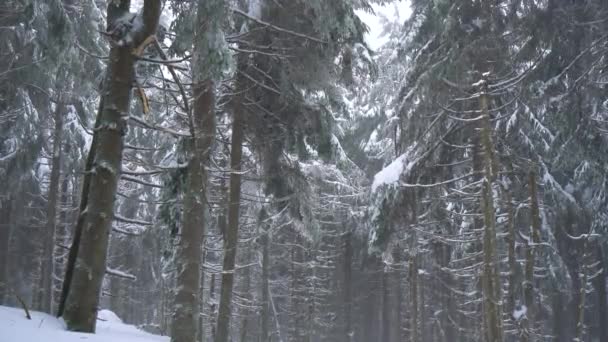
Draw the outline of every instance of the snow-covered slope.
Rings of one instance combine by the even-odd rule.
[[[98,317],[97,330],[96,334],[90,334],[70,332],[65,330],[65,325],[63,321],[47,314],[31,311],[32,320],[28,320],[25,316],[23,309],[0,306],[0,342],[168,342],[170,338],[150,334],[140,330],[133,326],[124,324],[113,312],[105,310],[100,311]]]

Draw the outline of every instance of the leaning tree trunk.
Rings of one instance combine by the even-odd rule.
[[[128,32],[129,38],[119,37],[110,52],[109,62],[104,83],[103,99],[98,124],[95,128],[97,138],[90,180],[87,191],[87,205],[81,212],[83,219],[79,248],[71,282],[65,301],[65,309],[63,316],[69,330],[88,332],[94,332],[101,288],[106,267],[108,241],[112,225],[115,196],[121,171],[122,155],[124,145],[123,138],[126,132],[131,99],[131,89],[134,82],[136,57],[133,52],[141,50],[143,46],[156,31],[162,5],[160,0],[145,0],[142,16],[143,25],[134,27]],[[113,1],[108,6],[108,17],[109,27],[116,26],[130,8],[130,0]]]
[[[69,250],[61,292],[57,312],[57,317],[61,317],[64,312],[67,296],[70,291],[73,276],[79,249],[84,224],[87,211],[89,188],[91,182],[94,160],[95,162],[95,153],[98,137],[96,132],[93,137],[92,141],[85,164],[84,173],[80,198],[79,211],[72,238],[72,243]],[[103,96],[100,101],[95,127],[99,126],[101,122],[101,115],[103,108]]]
[[[240,210],[241,186],[241,167],[243,138],[244,134],[243,127],[244,113],[243,99],[237,96],[233,113],[232,137],[230,163],[230,184],[228,210],[228,224],[224,242],[224,251],[222,281],[220,295],[216,342],[227,342],[229,339],[229,333],[232,295],[234,283],[234,271],[237,251]],[[244,78],[240,72],[237,78],[236,84],[237,93],[243,92],[246,86]],[[237,67],[241,72],[245,66],[245,59],[241,57]]]
[[[41,285],[41,310],[50,314],[53,298],[53,291],[52,287],[53,283],[54,267],[54,254],[57,206],[59,194],[59,189],[62,153],[63,123],[63,119],[65,112],[65,106],[62,102],[62,95],[56,105],[54,118],[55,124],[53,138],[53,151],[51,165],[51,172],[47,198],[47,207],[45,228],[44,247],[42,264]]]

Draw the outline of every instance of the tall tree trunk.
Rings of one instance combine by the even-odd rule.
[[[206,199],[205,191],[208,181],[204,166],[209,162],[211,148],[215,138],[215,102],[213,74],[209,72],[207,57],[210,53],[211,46],[209,42],[210,36],[216,34],[208,23],[210,15],[207,1],[199,0],[197,10],[193,68],[193,80],[194,105],[190,124],[193,138],[191,142],[192,154],[189,161],[187,171],[186,191],[184,201],[184,217],[177,259],[179,264],[177,284],[178,289],[175,299],[175,310],[172,323],[172,342],[191,342],[196,340],[198,333],[202,248],[205,230],[204,223],[204,215]]]
[[[220,297],[217,330],[216,342],[227,342],[229,338],[229,333],[231,310],[232,293],[234,284],[234,270],[237,252],[240,211],[241,185],[241,172],[242,146],[244,137],[243,124],[244,106],[241,98],[238,95],[234,103],[231,150],[230,163],[230,187],[228,211],[228,224],[224,242],[224,252],[221,293]],[[241,73],[238,75],[236,88],[238,93],[242,92],[245,87],[245,80]],[[238,70],[244,70],[245,66],[245,61],[243,57],[239,57]]]
[[[352,260],[353,256],[352,243],[352,232],[347,232],[344,236],[344,296],[343,300],[344,312],[343,311],[344,319],[344,331],[343,336],[345,342],[349,342],[353,340],[352,323],[351,310],[352,312]]]
[[[510,190],[505,187],[503,190],[505,196],[507,216],[507,251],[508,255],[509,279],[507,301],[507,312],[511,315],[515,308],[515,303],[517,275],[516,247],[515,222],[515,213],[512,196]]]
[[[266,225],[264,223],[264,229],[262,232],[261,242],[262,246],[262,276],[261,303],[262,307],[261,316],[261,327],[260,342],[264,342],[269,341],[269,319],[270,313],[269,290],[269,249],[270,237],[268,236],[269,232]],[[264,209],[260,215],[260,221],[264,221],[266,218],[266,213]]]
[[[580,271],[579,279],[580,277],[579,300],[576,315],[575,317],[576,321],[576,331],[575,338],[572,340],[575,342],[583,342],[585,334],[585,313],[586,297],[587,283],[589,275],[588,274],[587,263],[589,256],[588,250],[589,244],[589,236],[584,238],[583,249],[583,254],[582,259],[580,265]]]
[[[409,281],[410,289],[409,293],[410,301],[410,342],[419,342],[418,317],[419,316],[418,303],[418,245],[417,235],[415,229],[410,229],[409,270]],[[412,223],[415,224],[417,221],[417,197],[415,192],[411,199],[410,207]]]
[[[406,338],[403,335],[403,330],[402,326],[403,322],[403,315],[402,308],[403,304],[402,283],[403,272],[402,265],[402,254],[401,245],[398,245],[395,251],[394,256],[394,260],[397,267],[394,277],[395,291],[396,301],[395,299],[396,313],[394,327],[394,341],[402,341]]]
[[[216,342],[228,342],[230,331],[230,318],[231,314],[230,309],[232,302],[232,290],[234,286],[234,270],[236,259],[238,240],[240,212],[241,206],[241,160],[243,156],[243,142],[244,136],[243,123],[245,110],[241,96],[236,96],[234,100],[234,105],[232,127],[232,139],[230,153],[230,191],[228,199],[228,224],[226,231],[224,242],[224,257],[222,269],[222,286],[220,294],[220,299],[218,316]],[[238,72],[236,83],[237,93],[242,93],[246,88],[246,82],[242,72]],[[245,56],[241,54],[238,59],[237,70],[241,71],[245,71],[247,61]]]
[[[60,95],[60,99],[56,105],[54,118],[55,124],[53,138],[53,146],[50,181],[47,196],[47,207],[45,228],[44,247],[42,263],[42,288],[40,289],[42,294],[41,306],[41,310],[50,314],[53,300],[53,295],[54,255],[57,206],[58,202],[59,192],[62,153],[63,123],[65,108]]]
[[[65,273],[60,296],[57,313],[57,317],[61,317],[64,312],[67,297],[70,290],[82,235],[83,227],[87,213],[87,208],[89,196],[89,189],[93,172],[93,167],[95,159],[95,154],[98,138],[97,132],[95,131],[85,164],[84,173],[80,198],[79,211],[72,238],[72,243],[68,255],[67,263],[65,266]],[[101,122],[101,114],[103,110],[103,97],[101,97],[96,120],[94,128],[100,126]]]
[[[0,225],[0,304],[4,304],[8,291],[9,282],[8,275],[9,249],[10,245],[10,239],[12,228],[11,219],[13,199],[11,195],[7,195],[6,197],[0,197],[0,218],[1,218]]]
[[[191,141],[191,156],[186,171],[186,191],[184,195],[183,212],[183,220],[176,257],[177,267],[177,290],[175,298],[175,309],[172,320],[171,337],[172,342],[194,342],[198,333],[202,249],[204,230],[205,191],[206,183],[202,161],[204,151],[199,148],[200,144],[197,145],[198,135]],[[204,116],[207,109],[212,108],[213,104],[203,104],[200,108],[195,105],[194,110],[194,117]],[[200,94],[197,98],[209,98],[204,94]],[[205,92],[211,92],[214,90],[210,89]]]
[[[601,245],[597,247],[598,252],[599,266],[601,270],[599,275],[596,278],[594,282],[595,289],[598,294],[598,315],[599,337],[599,341],[608,341],[608,308],[606,288],[606,265]]]
[[[251,286],[251,271],[249,266],[244,269],[244,276],[243,274],[244,279],[243,290],[243,298],[248,301],[252,301],[254,299],[249,295]],[[243,318],[241,326],[241,330],[240,341],[242,342],[246,342],[249,330],[249,314],[248,309],[245,308],[245,312],[243,314]],[[252,260],[251,248],[247,248],[245,260]]]
[[[419,342],[418,325],[418,278],[417,255],[416,251],[414,246],[411,246],[411,251],[409,257],[409,281],[410,289],[409,293],[410,301],[410,342]],[[413,236],[412,239],[414,242],[411,244],[415,244],[415,234],[412,232]]]
[[[161,0],[145,0],[142,15],[143,26],[135,26],[130,34],[133,40],[132,44],[117,44],[111,49],[108,68],[104,84],[103,103],[99,124],[95,129],[98,138],[88,192],[88,197],[81,237],[79,249],[69,291],[67,295],[63,316],[70,330],[88,332],[94,332],[102,282],[105,273],[109,235],[112,225],[115,196],[121,171],[122,155],[124,145],[123,138],[127,128],[127,117],[130,109],[131,89],[134,82],[136,58],[133,53],[134,49],[138,50],[145,43],[149,36],[155,34],[161,10]],[[130,1],[123,0],[119,3],[113,2],[108,5],[108,22],[112,23],[130,10]]]
[[[215,341],[216,333],[216,323],[214,319],[213,318],[217,316],[216,314],[216,310],[217,310],[215,298],[216,282],[216,276],[214,272],[211,276],[210,281],[210,295],[209,300],[211,303],[210,314],[211,318],[210,322],[211,330],[211,341]]]
[[[524,323],[524,329],[522,337],[521,337],[524,342],[529,340],[531,331],[534,329],[534,278],[535,250],[536,246],[540,241],[540,233],[541,223],[538,199],[536,177],[534,171],[531,171],[529,175],[529,185],[531,209],[531,228],[529,232],[530,235],[527,241],[525,277],[524,286],[524,298],[527,311]]]
[[[497,247],[495,213],[493,193],[492,185],[496,176],[496,165],[494,155],[494,148],[491,137],[491,133],[488,92],[488,87],[487,80],[483,79],[481,83],[480,104],[482,115],[481,138],[485,178],[482,193],[484,220],[483,257],[483,294],[484,312],[486,324],[486,338],[488,342],[503,342],[501,298],[501,287],[498,269]]]
[[[382,275],[382,318],[381,335],[382,333],[381,341],[386,342],[390,342],[391,337],[390,330],[391,318],[390,316],[391,308],[389,296],[389,290],[390,286],[389,281],[389,273],[385,266]]]

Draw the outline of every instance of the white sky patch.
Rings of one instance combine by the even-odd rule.
[[[375,51],[389,40],[384,31],[383,18],[385,18],[390,22],[405,21],[411,14],[410,2],[407,0],[401,0],[392,4],[384,5],[373,4],[372,6],[375,12],[375,15],[361,10],[357,11],[357,14],[364,23],[369,26],[370,32],[365,36],[368,46]]]

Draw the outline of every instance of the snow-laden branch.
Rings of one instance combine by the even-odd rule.
[[[117,269],[113,269],[109,267],[107,267],[106,270],[106,274],[112,276],[135,281],[137,278],[136,276],[131,274]]]

